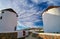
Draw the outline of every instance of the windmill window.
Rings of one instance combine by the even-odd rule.
[[[14,29],[16,32],[16,25]]]
[[[18,16],[19,15],[15,16],[18,17]]]
[[[4,13],[4,11],[1,12]]]
[[[1,19],[2,19],[2,15],[0,18]]]

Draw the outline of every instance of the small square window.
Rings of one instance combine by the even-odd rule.
[[[19,15],[15,16],[18,17],[18,16]]]
[[[4,13],[4,11],[1,12]]]
[[[1,19],[2,19],[2,15],[0,18]]]
[[[14,29],[16,32],[16,25]]]

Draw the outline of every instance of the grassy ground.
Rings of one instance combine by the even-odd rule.
[[[44,33],[44,31],[36,31],[39,33]]]

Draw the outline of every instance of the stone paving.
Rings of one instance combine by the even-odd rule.
[[[29,36],[24,39],[37,39],[37,38],[32,36],[32,34],[29,35]]]

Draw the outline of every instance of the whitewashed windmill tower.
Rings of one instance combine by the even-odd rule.
[[[44,27],[43,25],[44,32],[60,32],[60,6],[49,6],[44,12],[42,16],[43,20],[43,21]]]
[[[6,9],[0,10],[0,31],[14,31],[14,30],[17,25],[17,19],[18,15],[17,14],[13,9],[10,8]]]

